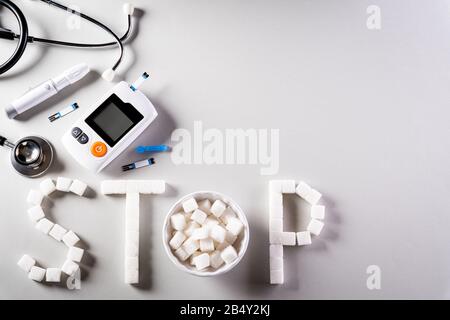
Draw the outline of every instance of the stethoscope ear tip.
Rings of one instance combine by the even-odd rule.
[[[132,16],[135,10],[135,8],[133,4],[129,3],[125,3],[123,6],[123,10],[125,15],[127,15]]]
[[[109,82],[113,82],[113,81],[116,76],[116,72],[112,69],[108,69],[103,72],[102,77],[103,79]]]

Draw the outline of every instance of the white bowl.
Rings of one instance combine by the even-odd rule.
[[[249,225],[246,217],[243,211],[236,202],[235,202],[229,197],[216,192],[203,191],[190,194],[184,197],[172,206],[164,222],[163,229],[163,242],[165,250],[169,258],[174,264],[179,269],[190,274],[201,277],[211,277],[221,275],[227,273],[237,266],[244,256],[248,248],[250,233]],[[169,244],[169,242],[174,231],[171,225],[170,220],[171,216],[175,214],[183,211],[182,204],[190,198],[194,198],[198,201],[209,199],[213,204],[215,200],[220,200],[229,206],[230,206],[244,225],[244,230],[236,241],[234,246],[238,253],[238,258],[231,264],[225,264],[217,270],[198,271],[195,267],[190,265],[189,259],[185,262],[181,262],[174,254]]]

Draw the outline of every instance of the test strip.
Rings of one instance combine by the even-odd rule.
[[[144,72],[139,79],[134,82],[130,87],[132,91],[137,91],[142,84],[149,78],[149,74],[146,72]]]
[[[53,122],[70,114],[79,108],[79,106],[77,103],[73,103],[73,104],[69,106],[63,110],[49,117],[50,122]]]
[[[149,167],[155,164],[156,163],[154,158],[153,158],[146,160],[123,166],[122,169],[124,172],[129,171],[130,171],[146,167]]]

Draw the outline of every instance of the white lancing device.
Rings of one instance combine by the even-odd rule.
[[[15,118],[19,115],[29,110],[47,100],[65,88],[75,83],[80,80],[88,74],[90,70],[87,64],[79,64],[67,70],[60,75],[49,80],[30,90],[21,97],[12,102],[6,109],[7,116],[11,119]]]

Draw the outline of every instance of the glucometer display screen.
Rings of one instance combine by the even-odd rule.
[[[144,118],[131,104],[125,103],[119,99],[116,95],[113,95],[105,101],[93,114],[86,119],[86,122],[101,138],[105,140],[110,147],[113,147]]]
[[[111,103],[106,106],[102,113],[92,120],[114,141],[116,141],[128,130],[133,126],[133,122],[115,105]]]

